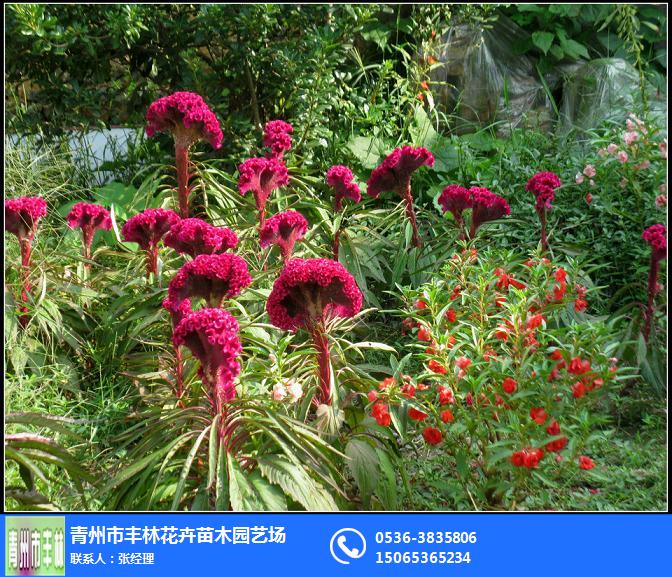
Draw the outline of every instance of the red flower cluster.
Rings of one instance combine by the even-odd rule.
[[[581,285],[576,285],[577,297],[574,304],[574,308],[577,313],[582,312],[586,310],[588,304],[584,297],[587,291],[587,288]]]
[[[47,214],[47,206],[45,201],[39,197],[19,197],[5,200],[5,231],[9,232],[17,236],[18,240],[28,239],[32,240],[36,232],[39,220]]]
[[[549,452],[559,452],[564,449],[568,442],[568,437],[563,437],[561,438],[550,442],[545,445],[545,449]],[[561,434],[560,427],[556,420],[553,420],[550,425],[546,429],[547,433],[552,436],[557,436]]]
[[[455,403],[454,393],[450,388],[445,386],[439,385],[438,387],[439,401],[440,405],[451,404]]]
[[[408,417],[412,420],[420,422],[426,420],[429,416],[428,414],[421,411],[412,407],[408,409]]]
[[[159,99],[150,105],[146,115],[147,122],[146,135],[151,138],[157,132],[163,131],[172,132],[177,145],[188,148],[192,144],[200,140],[208,140],[213,148],[220,149],[223,136],[218,120],[200,95],[190,92],[177,92]]]
[[[356,202],[361,201],[361,192],[359,187],[354,180],[354,176],[352,172],[348,167],[341,165],[334,165],[326,172],[326,179],[327,185],[334,189],[335,193],[335,211],[339,213],[342,209],[342,199],[349,198]]]
[[[380,426],[389,426],[391,423],[391,417],[389,413],[389,409],[387,404],[380,402],[373,404],[372,411],[372,416],[377,422]]]
[[[376,198],[383,192],[392,191],[403,196],[409,187],[412,173],[422,166],[434,167],[434,156],[426,148],[406,146],[396,149],[373,171],[367,183],[367,195]]]
[[[493,272],[498,278],[496,285],[499,289],[508,289],[510,285],[520,290],[525,289],[526,285],[521,282],[516,280],[513,276],[508,274],[502,268],[498,268]]]
[[[179,221],[180,217],[173,211],[160,208],[148,209],[130,218],[124,225],[122,229],[122,235],[125,241],[137,243],[142,249],[147,250],[157,246],[163,237],[170,231],[171,227]]]
[[[438,202],[441,206],[444,214],[449,211],[452,213],[458,226],[462,229],[464,225],[463,216],[464,210],[473,208],[473,200],[471,191],[459,185],[447,185],[438,198]]]
[[[286,151],[291,149],[291,135],[293,131],[292,125],[282,120],[275,120],[267,122],[264,129],[263,145],[271,149],[270,156],[274,158],[281,159]]]
[[[655,224],[645,230],[642,236],[643,240],[649,243],[652,249],[655,260],[661,260],[666,258],[666,249],[667,245],[666,238],[666,226],[661,224]]]
[[[554,277],[557,283],[553,290],[553,295],[552,300],[555,302],[561,302],[566,294],[567,286],[566,280],[567,274],[565,270],[561,267],[554,273]]]
[[[511,458],[512,464],[517,467],[536,468],[543,457],[545,452],[540,448],[533,449],[527,448],[517,452],[514,452]]]
[[[470,233],[470,237],[473,238],[476,232],[481,225],[486,222],[499,219],[506,215],[510,214],[510,206],[504,198],[490,191],[489,189],[480,187],[472,187],[470,191],[473,200],[472,219]]]
[[[283,259],[290,258],[294,248],[295,243],[304,236],[308,228],[308,222],[299,212],[293,211],[286,211],[275,215],[266,221],[260,231],[260,243],[263,249],[272,244],[277,245],[280,249]]]
[[[517,389],[517,381],[510,377],[506,377],[502,384],[503,391],[509,394],[514,394]]]
[[[539,425],[543,425],[547,420],[548,416],[544,408],[539,407],[535,407],[530,409],[530,418],[534,421]]]
[[[428,364],[428,368],[433,372],[437,374],[447,374],[447,370],[445,366],[444,366],[439,362],[433,359],[431,360],[430,360]]]
[[[443,436],[441,432],[437,429],[433,427],[427,427],[423,430],[422,434],[425,441],[430,445],[438,445],[443,440]]]
[[[66,218],[69,228],[80,228],[82,232],[84,248],[84,257],[89,259],[91,247],[96,230],[101,229],[108,230],[112,228],[112,223],[109,211],[100,205],[85,203],[77,203],[72,208]]]
[[[202,254],[219,254],[236,247],[238,243],[238,237],[231,229],[224,227],[216,227],[198,218],[186,218],[174,224],[164,238],[164,244],[183,254],[187,254],[193,258]]]
[[[526,186],[526,192],[532,192],[536,197],[535,207],[537,211],[548,210],[552,209],[552,203],[554,199],[555,189],[561,186],[561,182],[558,176],[551,172],[541,172],[534,175],[528,182]]]
[[[579,465],[580,469],[585,470],[589,470],[594,469],[595,465],[594,461],[590,458],[582,454],[579,458]]]
[[[221,410],[222,404],[231,400],[235,397],[235,387],[233,382],[240,371],[240,364],[236,359],[243,349],[238,336],[239,325],[235,318],[229,313],[223,309],[205,308],[187,315],[177,326],[173,335],[173,342],[176,349],[182,345],[187,346],[202,364],[198,372],[204,383],[210,386],[215,399],[217,412]]]
[[[273,191],[289,183],[289,175],[286,167],[282,162],[275,158],[268,158],[259,157],[249,159],[239,166],[239,174],[238,187],[241,194],[244,195],[251,190],[254,196],[259,216],[260,227],[263,226],[265,218],[265,207],[268,199]]]
[[[295,258],[289,260],[274,285],[266,306],[272,324],[284,330],[294,331],[301,327],[305,328],[328,317],[351,317],[358,313],[362,304],[362,295],[353,277],[340,263],[327,259],[301,259]]]

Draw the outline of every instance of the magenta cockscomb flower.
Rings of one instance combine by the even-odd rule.
[[[175,329],[173,335],[173,343],[175,347],[186,346],[200,362],[199,374],[208,392],[214,410],[218,415],[225,404],[235,397],[234,379],[238,376],[241,368],[237,358],[243,350],[238,335],[239,325],[235,318],[226,310],[215,308],[206,308],[188,314]]]
[[[238,186],[240,193],[244,196],[249,190],[253,193],[259,216],[259,227],[262,228],[265,220],[265,207],[268,199],[273,191],[289,183],[289,176],[286,166],[276,158],[250,158],[239,166],[239,175]]]
[[[561,186],[561,182],[558,176],[551,172],[540,172],[531,177],[526,186],[526,191],[534,194],[536,198],[535,204],[535,208],[541,220],[541,236],[542,248],[548,250],[548,245],[546,233],[546,212],[551,209],[556,189]]]
[[[45,200],[39,197],[19,197],[5,200],[5,231],[12,233],[17,237],[19,243],[21,256],[21,271],[20,275],[21,289],[21,299],[24,303],[28,301],[28,296],[31,290],[30,277],[30,261],[33,240],[37,231],[39,220],[47,214],[47,206]],[[24,328],[29,318],[24,314],[19,317],[20,325]],[[22,305],[18,309],[23,313],[27,312],[26,307]]]
[[[486,188],[478,187],[473,187],[468,190],[471,194],[473,206],[472,209],[472,219],[470,231],[470,238],[474,238],[476,232],[481,225],[485,222],[499,219],[510,214],[510,207],[505,199]]]
[[[281,120],[276,120],[267,122],[264,127],[263,146],[270,148],[269,157],[281,160],[285,152],[289,151],[292,145],[290,136],[293,132],[293,128],[291,124]]]
[[[438,202],[443,209],[443,213],[450,211],[453,215],[456,222],[460,230],[460,238],[464,238],[465,234],[463,214],[464,210],[473,208],[473,202],[472,193],[467,189],[458,185],[448,185],[443,190],[438,199]]]
[[[362,295],[352,275],[338,262],[327,259],[301,259],[295,258],[288,261],[274,285],[266,306],[272,324],[284,330],[293,331],[303,328],[311,333],[317,353],[319,370],[320,392],[317,402],[331,405],[332,393],[330,357],[328,337],[326,333],[327,322],[334,317],[352,317],[360,311],[362,304]]]
[[[326,172],[326,181],[329,186],[334,189],[334,208],[336,213],[342,212],[342,202],[344,198],[349,198],[356,202],[361,201],[361,192],[359,187],[354,180],[354,176],[352,172],[348,167],[341,165],[334,165]],[[341,227],[339,226],[335,233],[333,244],[333,255],[334,260],[338,261],[340,243]]]
[[[665,225],[657,224],[646,229],[641,237],[650,245],[652,249],[648,285],[648,301],[645,314],[643,335],[648,342],[653,321],[654,311],[654,300],[655,296],[658,291],[658,280],[659,265],[660,261],[666,258],[667,250],[666,229]]]
[[[147,275],[157,274],[158,244],[168,232],[180,219],[176,213],[170,210],[159,208],[155,209],[148,209],[130,218],[124,225],[122,229],[122,236],[126,242],[136,242],[147,254]]]
[[[426,148],[405,146],[396,149],[372,172],[367,184],[367,195],[377,198],[381,193],[388,191],[397,192],[405,201],[407,214],[413,230],[413,244],[417,247],[421,246],[413,204],[413,199],[411,189],[411,175],[422,166],[434,166],[434,156]]]
[[[252,281],[245,260],[233,253],[224,253],[215,255],[199,255],[182,266],[169,285],[167,301],[169,306],[164,307],[172,312],[177,311],[183,311],[183,303],[188,300],[190,304],[196,298],[203,298],[209,307],[216,308],[222,306],[223,301],[239,295],[242,289],[250,285]]]
[[[159,99],[150,105],[146,115],[147,123],[146,132],[148,137],[152,137],[157,132],[170,132],[174,137],[180,213],[182,218],[188,218],[189,214],[188,199],[190,193],[189,182],[189,149],[191,145],[201,140],[207,140],[213,148],[220,149],[223,136],[218,120],[200,95],[189,92],[177,92]]]
[[[73,229],[80,228],[82,232],[83,246],[83,255],[85,259],[91,260],[91,247],[96,230],[109,230],[113,227],[109,211],[102,206],[96,204],[82,203],[77,203],[72,208],[66,219],[69,227]],[[90,267],[90,263],[85,263],[85,267]]]
[[[280,249],[282,257],[285,261],[291,257],[295,243],[303,237],[307,231],[308,227],[308,222],[299,212],[293,211],[286,211],[275,215],[267,220],[262,227],[260,234],[260,243],[263,249],[271,245],[277,245]]]
[[[193,258],[201,254],[219,254],[235,248],[238,244],[238,237],[231,229],[224,227],[216,227],[198,218],[190,218],[181,220],[174,224],[164,238],[164,244],[182,254],[187,254]]]

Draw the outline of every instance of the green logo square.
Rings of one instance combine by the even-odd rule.
[[[6,528],[5,543],[5,576],[65,576],[65,516],[6,516],[5,521]]]

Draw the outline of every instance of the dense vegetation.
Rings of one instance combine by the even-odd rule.
[[[33,231],[11,226],[6,204],[5,264],[5,379],[6,507],[14,509],[317,509],[538,509],[657,510],[666,501],[666,349],[665,254],[641,237],[645,230],[666,220],[667,155],[665,93],[665,12],[652,5],[480,5],[23,5],[6,7],[8,105],[5,198],[39,197],[47,203]],[[73,130],[115,126],[135,128],[138,135],[95,171],[85,150],[73,144]],[[464,30],[477,32],[487,48],[497,35],[508,43],[481,71],[442,72]],[[212,322],[221,328],[227,344],[194,346],[193,336]],[[180,99],[157,100],[177,92],[199,93],[179,110],[196,120],[174,122]],[[474,101],[461,84],[467,75],[492,102]],[[535,189],[535,175],[551,172],[560,180],[548,190]],[[600,75],[606,65],[619,72],[617,88]],[[483,203],[499,203],[501,212],[484,216]],[[603,87],[619,101],[598,99]],[[261,171],[275,179],[265,190]]]

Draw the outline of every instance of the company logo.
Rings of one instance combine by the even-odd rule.
[[[333,558],[338,562],[342,564],[350,564],[350,560],[358,559],[362,557],[366,550],[366,541],[362,533],[355,529],[351,528],[343,528],[336,532],[332,537],[330,543],[330,551]]]
[[[5,520],[6,533],[5,538],[5,576],[65,576],[65,516],[49,516],[45,517],[29,516],[16,517],[8,516]]]

